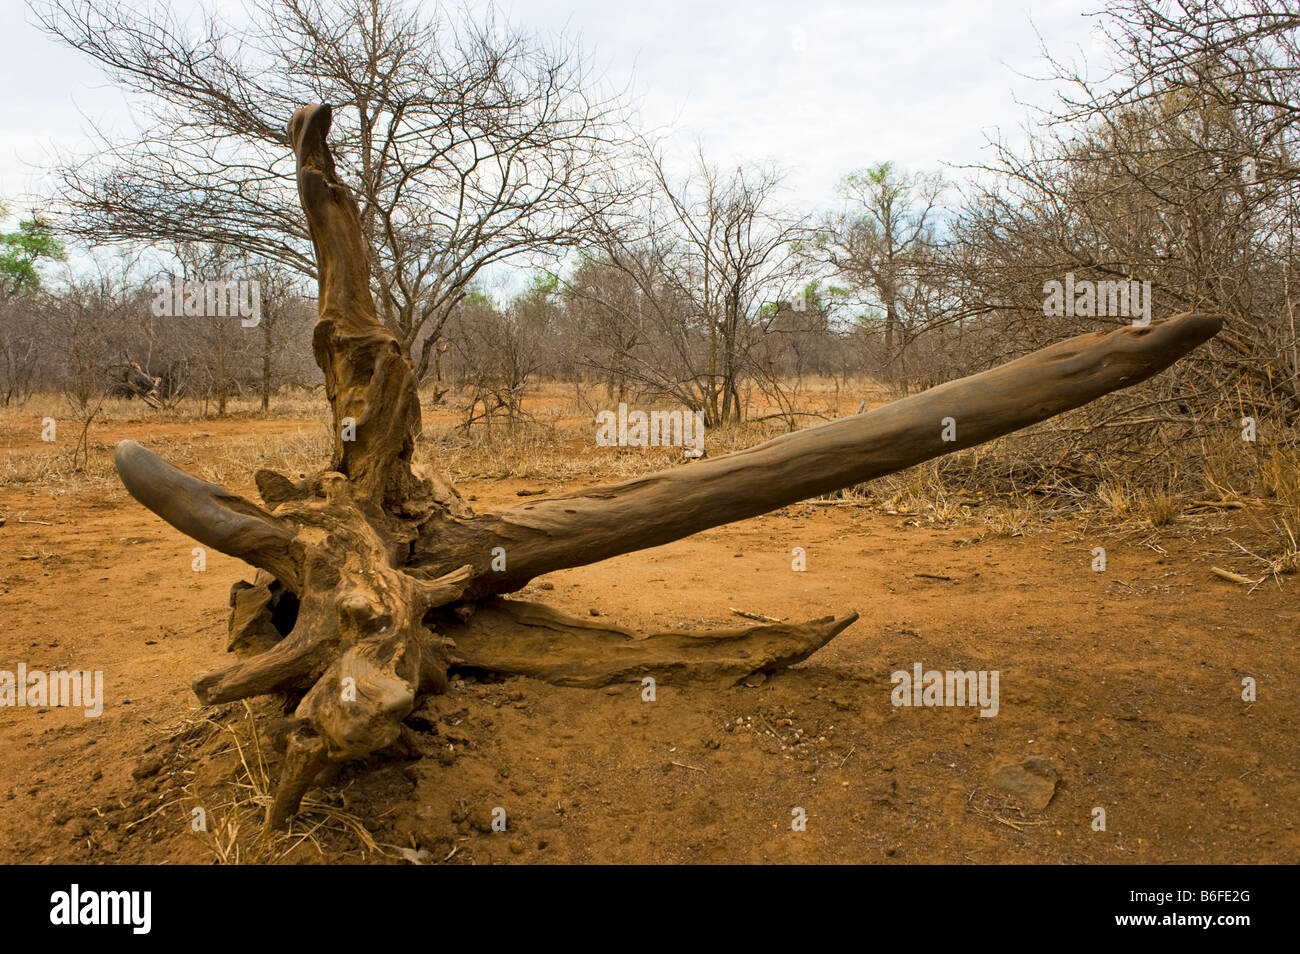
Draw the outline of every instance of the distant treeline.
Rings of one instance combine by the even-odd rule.
[[[755,161],[725,171],[698,153],[686,168],[633,126],[627,102],[597,96],[581,50],[469,19],[464,11],[386,1],[364,8],[338,1],[311,8],[329,23],[299,23],[301,5],[265,3],[258,62],[241,59],[240,31],[216,20],[194,37],[155,20],[165,14],[71,0],[35,3],[44,29],[98,63],[112,80],[155,106],[140,148],[104,141],[95,158],[58,167],[49,201],[4,239],[0,293],[0,402],[22,402],[34,389],[59,388],[84,408],[106,393],[131,394],[160,407],[191,394],[222,414],[231,395],[319,382],[309,356],[315,271],[284,143],[284,119],[303,101],[338,102],[330,142],[359,205],[370,250],[375,303],[436,400],[455,388],[488,414],[516,415],[529,382],[570,378],[603,384],[610,399],[664,399],[701,413],[710,428],[749,417],[756,395],[796,420],[792,396],[811,375],[842,381],[870,376],[901,392],[934,385],[1071,335],[1198,309],[1224,315],[1224,333],[1160,380],[1099,403],[1094,421],[1124,413],[1154,420],[1254,417],[1293,427],[1300,415],[1300,349],[1295,316],[1300,109],[1300,12],[1283,0],[1111,0],[1095,21],[1109,39],[1115,71],[1099,81],[1054,63],[1061,96],[1024,148],[990,143],[991,159],[956,182],[864,155],[864,168],[843,178],[838,208],[802,211],[780,201],[780,172]],[[63,278],[49,263],[66,249],[108,247],[162,251],[177,262],[163,280],[258,281],[261,318],[251,327],[235,318],[156,315],[154,276],[123,265]],[[524,262],[533,276],[524,291],[504,297],[484,279]]]

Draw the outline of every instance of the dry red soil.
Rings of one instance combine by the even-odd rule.
[[[1240,511],[1187,515],[1163,531],[1097,530],[1064,519],[1023,537],[998,537],[970,521],[947,527],[864,507],[804,505],[535,582],[521,595],[647,631],[689,625],[740,626],[731,608],[797,620],[856,610],[862,619],[806,662],[758,684],[718,690],[661,686],[651,703],[638,683],[599,691],[559,688],[531,680],[465,678],[415,712],[405,748],[345,768],[313,801],[357,818],[379,846],[370,849],[318,808],[297,822],[314,837],[279,845],[288,861],[405,863],[403,857],[436,863],[679,862],[934,862],[1239,863],[1300,861],[1299,622],[1295,575],[1271,579],[1251,591],[1210,574],[1256,532]],[[101,718],[64,708],[0,708],[0,862],[212,862],[214,840],[239,843],[241,859],[255,858],[254,813],[230,813],[241,772],[228,724],[247,734],[253,716],[272,776],[285,720],[274,699],[202,710],[188,688],[192,677],[223,664],[229,586],[252,571],[233,559],[209,552],[205,572],[191,570],[191,542],[116,489],[57,496],[38,486],[0,488],[0,668],[103,670],[106,700]],[[917,664],[937,670],[996,670],[1000,677],[1000,712],[984,719],[975,708],[899,708],[891,705],[891,673]],[[1046,808],[1034,808],[989,783],[997,768],[1035,758],[1046,760],[1060,779]],[[223,424],[104,425],[95,441],[192,434],[195,454],[224,435]],[[523,482],[470,480],[459,485],[479,510],[515,504]],[[1093,572],[1091,550],[1106,547],[1108,570]],[[806,548],[807,571],[792,571],[792,548]],[[294,430],[295,421],[257,423],[267,433]],[[1257,681],[1257,701],[1242,701],[1245,677]],[[208,831],[194,831],[195,808],[205,809]],[[504,809],[506,831],[491,829],[497,808]],[[1105,809],[1105,831],[1094,830],[1096,808]]]

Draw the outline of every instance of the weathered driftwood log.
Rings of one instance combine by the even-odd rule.
[[[1213,315],[1186,314],[1147,326],[1079,336],[1007,364],[872,411],[774,439],[754,448],[622,483],[539,500],[496,514],[474,515],[447,483],[412,463],[421,414],[414,376],[393,335],[378,321],[369,288],[369,265],[356,202],[338,178],[327,146],[330,108],[313,106],[297,111],[290,124],[300,195],[317,257],[321,299],[312,350],[325,375],[334,424],[334,453],[328,469],[301,482],[264,470],[254,476],[265,507],[179,471],[133,441],[119,444],[115,461],[123,483],[135,498],[182,532],[263,571],[232,591],[231,649],[248,657],[192,683],[201,702],[212,703],[271,692],[303,691],[268,825],[285,823],[322,767],[365,755],[394,742],[419,693],[444,691],[449,666],[531,675],[560,685],[595,686],[644,677],[727,685],[757,671],[772,672],[805,658],[853,622],[856,615],[730,631],[636,635],[624,629],[564,616],[542,605],[499,599],[539,575],[654,546],[894,471],[1022,428],[1149,377],[1214,335],[1221,325]],[[493,569],[498,547],[505,552],[505,570]]]

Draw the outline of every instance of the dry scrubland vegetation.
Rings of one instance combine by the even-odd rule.
[[[1273,544],[1256,568],[1293,573],[1300,529],[1300,453],[1295,432],[1244,442],[1236,411],[1227,411],[1222,422],[1165,428],[1144,423],[1122,441],[1111,430],[1091,428],[1082,412],[864,484],[818,498],[818,505],[861,505],[941,524],[983,527],[988,533],[1019,536],[1044,522],[1075,516],[1138,527],[1169,528],[1184,514],[1218,510],[1238,511]],[[234,400],[220,418],[205,412],[200,401],[182,401],[166,411],[153,411],[130,399],[105,400],[88,429],[61,415],[68,402],[58,395],[35,395],[21,408],[0,409],[0,440],[7,451],[0,465],[0,486],[25,494],[54,497],[87,493],[128,500],[112,465],[114,441],[96,437],[130,427],[153,436],[150,442],[169,459],[205,480],[246,492],[250,474],[262,466],[287,474],[309,474],[330,452],[329,421],[319,389],[277,394],[270,413],[261,410],[257,399]],[[677,447],[598,447],[594,439],[596,425],[588,409],[601,406],[602,389],[588,384],[551,382],[524,392],[520,403],[527,418],[464,428],[473,392],[440,393],[440,404],[426,403],[417,459],[459,484],[476,481],[527,481],[552,490],[630,479],[688,463]],[[896,393],[881,384],[813,381],[789,389],[788,409],[831,420],[889,401]],[[788,419],[761,404],[749,404],[759,421],[707,432],[706,454],[713,457],[754,445],[789,430]],[[61,421],[61,439],[51,444],[39,439],[45,417]],[[202,430],[208,421],[223,422],[219,436]]]

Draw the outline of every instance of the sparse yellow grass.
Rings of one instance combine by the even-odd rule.
[[[985,513],[982,518],[983,525],[995,536],[1011,538],[1024,536],[1031,532],[1041,521],[1041,516],[1029,505],[1019,503],[1006,507],[998,507]]]
[[[1141,505],[1144,515],[1153,527],[1163,527],[1172,524],[1180,512],[1178,500],[1173,494],[1163,490],[1157,490],[1146,494],[1142,499]]]
[[[1260,448],[1257,457],[1258,490],[1261,496],[1293,504],[1300,507],[1300,447],[1274,444],[1266,444]]]
[[[1113,481],[1108,481],[1098,487],[1096,496],[1099,503],[1105,510],[1115,517],[1123,519],[1130,516],[1134,507],[1133,493],[1121,482]]]

